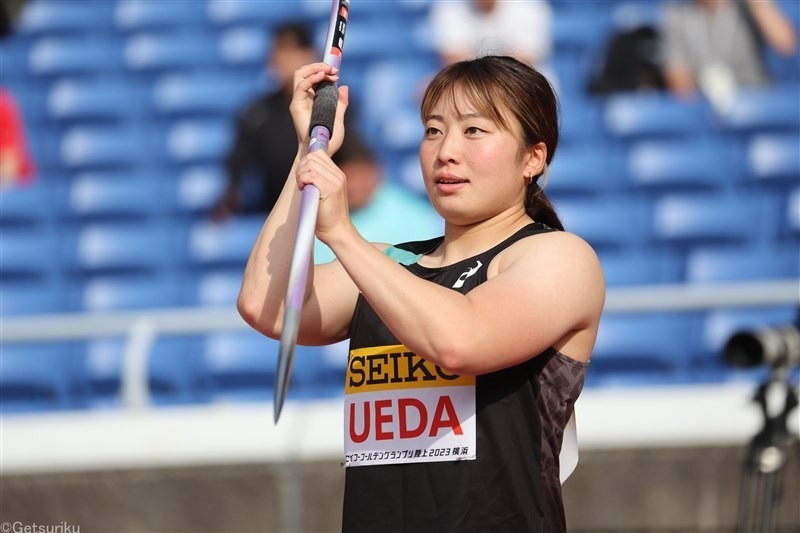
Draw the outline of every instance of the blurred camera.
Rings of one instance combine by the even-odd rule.
[[[800,364],[800,330],[794,325],[789,324],[774,327],[762,328],[751,331],[744,331],[738,332],[731,337],[726,344],[724,351],[725,361],[733,366],[750,367],[766,364],[776,367],[784,366],[789,367]]]

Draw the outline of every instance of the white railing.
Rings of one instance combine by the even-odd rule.
[[[121,393],[123,403],[130,408],[145,408],[149,403],[147,380],[148,359],[154,340],[161,335],[194,334],[250,328],[232,308],[183,308],[179,309],[156,309],[98,314],[66,314],[3,318],[0,322],[0,342],[31,342],[85,339],[109,336],[126,337]],[[800,305],[800,279],[699,285],[686,284],[616,287],[608,290],[604,313],[627,312],[672,311],[793,304]]]

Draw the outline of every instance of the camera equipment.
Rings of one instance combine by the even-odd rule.
[[[750,442],[744,462],[736,533],[767,532],[774,531],[773,515],[782,491],[782,471],[790,453],[800,454],[800,440],[788,430],[787,423],[789,415],[798,405],[797,386],[790,383],[792,367],[800,364],[800,330],[792,324],[735,333],[727,342],[724,354],[726,362],[736,366],[749,367],[765,364],[771,365],[769,378],[757,388],[754,400],[759,404],[765,424]],[[785,393],[783,406],[770,409],[769,404],[772,390]]]

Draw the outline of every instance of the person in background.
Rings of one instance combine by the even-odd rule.
[[[277,89],[248,104],[237,119],[234,143],[226,159],[226,168],[229,181],[220,201],[212,210],[211,217],[220,220],[242,211],[268,212],[276,202],[297,150],[297,142],[289,107],[293,91],[292,79],[296,69],[315,60],[318,54],[308,28],[304,24],[291,22],[277,27],[272,36],[272,51],[267,62],[267,67],[276,78],[278,85]],[[246,202],[243,190],[243,180],[249,171],[255,171],[260,179],[260,196],[256,202]]]
[[[347,201],[351,219],[361,235],[372,242],[401,242],[431,238],[441,233],[443,228],[440,219],[428,200],[413,193],[403,186],[384,180],[382,167],[371,150],[356,134],[350,126],[341,147],[331,159],[347,175]],[[314,257],[316,263],[325,263],[335,259],[333,252],[318,239],[315,242]]]
[[[518,2],[491,0],[470,0],[466,1],[444,1],[431,3],[430,20],[437,50],[443,65],[489,53],[510,55],[531,66],[541,67],[548,62],[552,45],[552,15],[548,1]]]
[[[682,3],[668,3],[665,8],[662,35],[664,77],[669,91],[686,98],[702,92],[713,101],[724,103],[735,87],[764,85],[769,83],[769,76],[762,53],[762,43],[781,55],[790,56],[795,52],[797,45],[795,29],[772,0],[696,0]]]
[[[16,102],[11,93],[0,87],[0,183],[3,187],[28,184],[32,181],[35,170],[35,166],[27,145],[24,125]]]

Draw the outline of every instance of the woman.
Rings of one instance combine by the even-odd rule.
[[[421,105],[425,131],[419,150],[427,194],[446,224],[443,238],[393,246],[365,242],[353,227],[347,214],[345,177],[325,153],[301,150],[279,201],[262,230],[247,264],[238,309],[249,324],[270,337],[279,338],[283,295],[301,188],[312,183],[320,189],[320,204],[315,234],[336,253],[337,261],[315,267],[309,278],[299,337],[301,344],[323,344],[351,338],[346,387],[345,425],[346,478],[343,529],[349,531],[564,531],[565,525],[559,479],[558,457],[563,431],[583,382],[604,301],[604,284],[597,257],[584,240],[565,232],[537,183],[551,161],[558,141],[556,98],[549,84],[539,72],[509,57],[489,56],[448,66],[431,81]],[[301,146],[307,146],[306,131],[316,82],[338,79],[335,71],[321,63],[302,67],[296,74],[292,111]],[[331,150],[341,145],[342,117],[349,93],[342,87]]]

